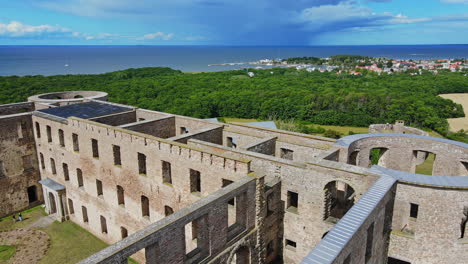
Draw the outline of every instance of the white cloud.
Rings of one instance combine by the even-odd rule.
[[[173,35],[175,34],[171,33],[166,34],[162,32],[155,32],[157,33],[152,33],[144,35],[143,37],[138,39],[139,40],[151,40],[160,39],[165,41],[170,40],[175,36]]]
[[[468,0],[441,0],[441,2],[446,3],[453,3],[458,4],[456,3],[464,4],[468,4]]]
[[[355,3],[351,1],[347,1],[336,5],[325,5],[304,9],[299,15],[298,22],[305,23],[307,29],[316,31],[325,30],[331,31],[352,28],[377,27],[401,24],[410,24],[430,21],[432,18],[410,18],[401,14],[395,15],[388,12],[380,13],[376,13],[368,7],[355,5]]]
[[[53,26],[45,24],[36,26],[28,25],[22,23],[17,21],[12,21],[8,24],[0,23],[0,36],[15,37],[20,37],[37,36],[49,34],[62,34],[67,33],[65,34],[71,33],[69,29],[59,26]]]

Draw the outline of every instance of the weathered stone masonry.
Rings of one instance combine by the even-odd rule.
[[[97,92],[61,92],[31,97],[29,103],[0,106],[3,115],[0,161],[4,162],[3,188],[9,192],[10,205],[1,207],[5,215],[26,207],[24,189],[36,185],[38,200],[43,199],[50,214],[60,221],[73,221],[112,245],[81,263],[125,263],[130,256],[141,262],[155,263],[268,263],[279,261],[290,263],[382,263],[396,259],[413,263],[468,263],[468,247],[465,214],[468,206],[468,158],[467,145],[462,143],[406,134],[371,134],[346,137],[338,140],[246,125],[218,123],[105,102],[108,94]],[[435,158],[433,175],[414,175],[415,167],[426,161],[430,152]],[[371,157],[378,150],[378,166],[371,166]],[[32,154],[32,158],[21,158]]]

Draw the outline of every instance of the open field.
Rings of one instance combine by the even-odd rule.
[[[456,118],[448,119],[450,130],[454,132],[461,130],[461,129],[468,130],[468,93],[463,93],[465,94],[444,94],[438,95],[446,99],[449,99],[463,106],[465,117],[461,118]]]

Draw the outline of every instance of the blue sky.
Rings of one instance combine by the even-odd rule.
[[[0,0],[0,45],[198,45],[346,45],[423,44],[468,44],[468,0],[13,0]]]

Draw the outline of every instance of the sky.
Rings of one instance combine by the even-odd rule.
[[[437,44],[468,44],[468,0],[0,0],[0,45],[269,45],[362,45]]]

